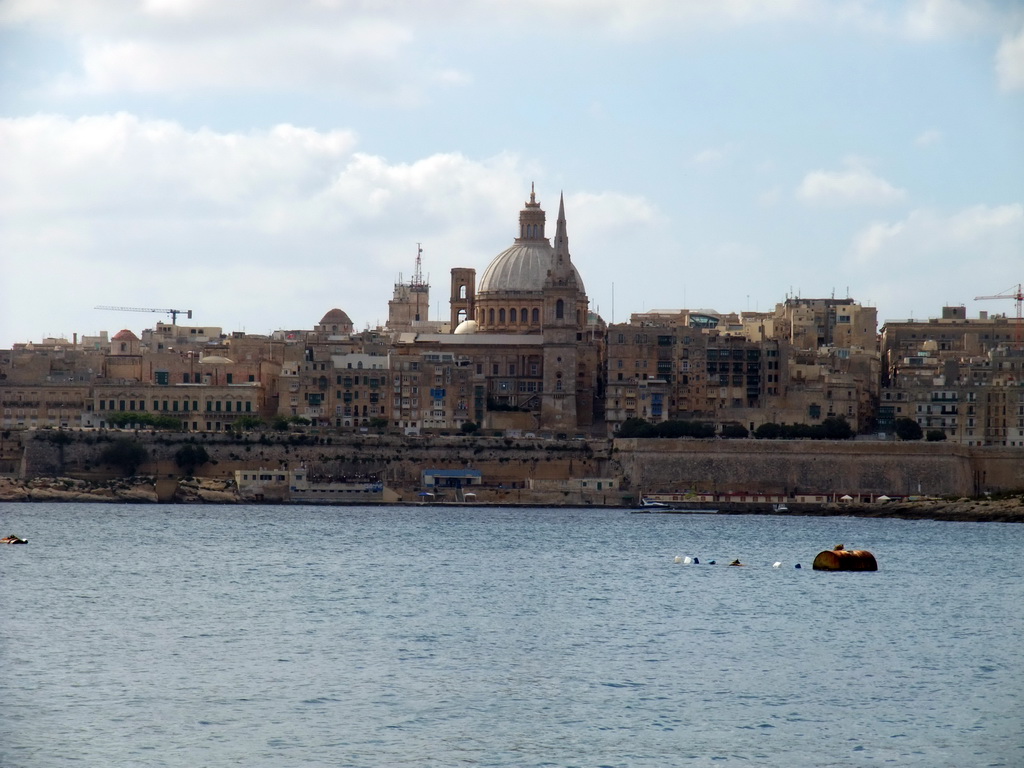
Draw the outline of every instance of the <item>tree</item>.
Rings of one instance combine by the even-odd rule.
[[[258,417],[246,415],[236,418],[233,423],[233,428],[239,432],[258,429],[264,426],[265,422]]]
[[[940,429],[932,429],[927,431],[926,436],[926,440],[930,442],[945,441],[947,438],[945,431]]]
[[[723,424],[721,431],[721,436],[724,438],[746,438],[750,435],[748,429],[742,425],[737,423],[731,424]]]
[[[177,466],[187,475],[191,476],[196,468],[209,461],[209,455],[205,447],[194,443],[187,443],[175,452],[174,459]]]
[[[781,436],[782,430],[779,424],[771,422],[767,422],[758,426],[754,432],[754,437],[757,439],[777,439]]]
[[[476,422],[467,421],[462,424],[460,428],[461,432],[466,435],[473,434],[479,431],[479,426]]]
[[[645,420],[637,418],[628,418],[622,423],[615,437],[624,438],[642,438],[655,436],[656,432],[654,426]]]
[[[854,432],[843,416],[829,416],[822,423],[825,439],[838,440],[843,440],[850,439],[854,436]]]
[[[368,427],[378,432],[382,432],[388,428],[388,421],[386,418],[378,416],[370,419]]]
[[[902,440],[920,440],[923,435],[923,431],[919,424],[913,419],[904,417],[896,420],[895,425],[896,435]]]
[[[148,453],[144,446],[138,441],[127,437],[115,441],[104,449],[100,456],[100,463],[120,468],[126,476],[134,475],[139,466],[147,459]]]

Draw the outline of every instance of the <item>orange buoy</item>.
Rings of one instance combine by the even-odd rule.
[[[878,567],[874,555],[866,550],[845,550],[842,545],[838,545],[832,550],[821,551],[815,558],[811,567],[815,570],[840,571],[877,571]]]

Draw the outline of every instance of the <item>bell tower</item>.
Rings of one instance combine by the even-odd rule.
[[[471,268],[457,267],[451,269],[451,288],[450,305],[451,309],[450,322],[453,333],[460,323],[466,320],[475,320],[475,286],[476,270]]]

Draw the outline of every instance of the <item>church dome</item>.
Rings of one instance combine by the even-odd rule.
[[[129,329],[123,329],[112,338],[112,341],[139,341],[138,337]]]
[[[347,326],[350,331],[353,324],[346,312],[338,308],[333,308],[323,316],[319,325],[327,327],[332,326]]]
[[[477,285],[477,294],[542,292],[550,272],[555,266],[557,252],[545,235],[546,215],[531,186],[530,197],[519,214],[519,235],[511,246],[496,256],[484,271]],[[560,199],[558,225],[560,234],[556,234],[556,244],[560,236],[562,248],[566,248],[564,226],[564,205]],[[580,294],[586,293],[578,270],[570,263]]]
[[[453,333],[459,335],[476,334],[479,330],[479,324],[474,320],[468,319],[461,322],[456,328]]]

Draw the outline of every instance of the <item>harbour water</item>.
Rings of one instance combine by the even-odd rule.
[[[0,632],[0,764],[6,768],[65,766],[438,766],[1024,766],[1024,574],[1024,526],[877,519],[703,515],[635,515],[613,510],[405,507],[163,506],[159,505],[0,504],[0,534],[18,534],[30,544],[0,548],[0,575],[5,603]],[[881,569],[874,573],[821,573],[809,568],[816,553],[837,543],[873,551]],[[675,557],[699,557],[700,565],[675,563]]]

